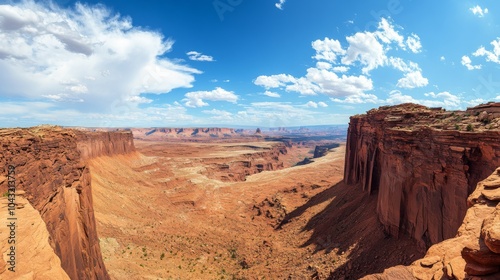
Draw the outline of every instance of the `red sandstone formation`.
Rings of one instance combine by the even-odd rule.
[[[500,167],[491,176],[478,184],[476,190],[469,196],[468,201],[469,208],[462,223],[455,237],[431,246],[424,258],[416,261],[407,267],[399,266],[387,269],[384,273],[368,276],[362,279],[484,279],[500,279],[500,237]]]
[[[212,159],[215,162],[210,164],[203,173],[205,175],[210,178],[214,178],[223,181],[245,181],[247,176],[265,171],[269,171],[278,170],[284,168],[284,164],[280,157],[282,155],[286,155],[288,151],[285,143],[279,142],[275,142],[272,146],[265,148],[265,151],[257,152],[249,152],[242,155],[238,155],[236,159],[224,157]],[[262,150],[262,148],[260,147],[247,146],[249,150]],[[243,156],[244,160],[240,160]]]
[[[52,247],[61,260],[61,265],[71,279],[110,279],[103,263],[95,224],[90,176],[89,169],[84,160],[95,156],[128,153],[135,150],[133,145],[132,134],[128,132],[86,132],[56,127],[37,127],[28,129],[0,129],[0,142],[2,149],[0,156],[0,165],[5,175],[9,164],[16,167],[17,189],[26,191],[25,196],[33,207],[39,212],[47,227]],[[7,184],[4,180],[0,185],[2,193],[7,190]]]
[[[351,117],[347,140],[344,181],[348,184],[359,184],[365,191],[377,194],[378,200],[377,212],[380,220],[387,232],[396,237],[401,233],[410,235],[417,240],[423,248],[454,236],[461,225],[467,209],[467,197],[475,188],[478,181],[486,177],[500,164],[499,119],[494,117],[499,104],[491,104],[470,108],[464,112],[456,111],[448,112],[439,108],[430,108],[413,104],[404,104],[396,106],[369,110],[366,114]]]
[[[235,129],[229,128],[143,128],[145,129],[134,128],[132,131],[135,139],[150,140],[160,140],[176,138],[228,138],[240,136],[241,133],[236,132]]]

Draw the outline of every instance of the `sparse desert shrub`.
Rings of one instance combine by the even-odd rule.
[[[456,129],[454,130],[459,130],[460,128],[461,127],[457,124],[455,124],[454,128]]]
[[[466,128],[467,131],[473,131],[473,129],[472,124],[468,124]]]
[[[162,259],[166,256],[165,255],[163,252],[160,256],[160,260],[164,260]]]

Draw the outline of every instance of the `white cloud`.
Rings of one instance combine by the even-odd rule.
[[[405,74],[397,82],[397,86],[403,88],[414,88],[428,86],[428,79],[423,77],[422,71],[416,62],[406,61],[399,57],[388,57],[387,53],[396,45],[396,49],[416,53],[421,52],[422,46],[418,35],[412,34],[405,39],[388,19],[382,18],[375,32],[358,32],[345,38],[347,42],[347,49],[343,48],[339,40],[327,38],[312,41],[312,47],[315,52],[313,57],[316,61],[315,67],[308,68],[305,77],[295,77],[285,73],[267,76],[263,75],[258,77],[253,83],[267,89],[278,88],[291,92],[297,92],[303,95],[311,95],[324,94],[331,97],[338,102],[362,103],[367,101],[376,102],[374,98],[365,92],[373,90],[373,82],[369,77],[371,71],[380,67],[391,66]],[[362,75],[353,75],[348,72],[361,68]]]
[[[331,64],[327,62],[322,61],[318,61],[316,64],[316,68],[321,69],[325,69],[327,70],[332,68],[332,64]]]
[[[267,89],[272,88],[276,88],[285,86],[286,83],[294,82],[296,80],[293,76],[285,74],[277,74],[279,75],[264,76],[264,75],[257,77],[253,84],[264,87]]]
[[[195,51],[191,51],[186,53],[189,59],[195,61],[202,61],[211,62],[215,61],[212,56],[205,55],[201,53]]]
[[[346,52],[342,47],[339,41],[334,39],[324,38],[324,40],[317,40],[312,43],[312,48],[317,52],[313,58],[317,60],[325,60],[329,62],[334,63],[337,59],[337,55],[344,55]]]
[[[331,98],[331,101],[338,103],[356,104],[371,103],[378,103],[379,101],[378,97],[374,94],[370,94],[360,93],[361,94],[352,95],[347,97],[343,99],[335,98]]]
[[[278,9],[283,10],[283,7],[286,1],[287,0],[279,0],[279,2],[274,5],[278,8]]]
[[[282,97],[279,95],[281,94],[275,93],[277,92],[265,91],[263,94],[269,97],[278,98]]]
[[[313,83],[313,85],[317,85],[315,92],[323,93],[324,94],[335,97],[359,94],[372,89],[373,87],[372,80],[363,75],[357,76],[349,76],[345,75],[339,76],[336,73],[325,70],[314,68],[308,68],[306,76],[307,80]]]
[[[153,100],[144,97],[138,96],[132,96],[128,98],[125,100],[134,103],[143,104],[147,103],[151,103]]]
[[[308,102],[304,105],[305,107],[314,108],[318,108],[318,104],[316,102],[310,101]]]
[[[138,126],[161,126],[167,124],[171,125],[188,122],[192,122],[195,120],[193,116],[187,114],[186,108],[178,104],[157,106],[141,109],[131,106],[123,106],[114,103],[110,110],[106,113],[82,112],[72,109],[68,109],[58,103],[46,102],[2,102],[0,103],[4,110],[0,110],[0,120],[4,126],[31,126],[41,124],[53,124],[71,126],[106,127],[117,126],[125,127]]]
[[[201,111],[204,113],[213,116],[209,118],[216,121],[229,121],[233,120],[233,114],[227,111],[215,109],[211,109],[213,110],[207,110]]]
[[[335,66],[337,67],[333,67],[332,70],[333,72],[344,73],[348,72],[350,68],[346,66]]]
[[[392,105],[404,103],[414,103],[419,104],[430,107],[445,107],[449,109],[458,109],[462,103],[462,99],[458,96],[452,94],[448,92],[443,92],[437,93],[431,92],[424,94],[426,97],[430,97],[432,99],[416,99],[410,95],[406,95],[398,91],[392,91],[387,99],[381,103],[383,103]]]
[[[346,37],[347,42],[349,43],[349,47],[347,49],[346,54],[341,60],[343,64],[350,65],[357,61],[361,63],[361,65],[366,66],[362,70],[363,73],[366,74],[372,70],[384,65],[386,57],[383,45],[378,41],[374,33],[366,32],[358,32],[352,36]]]
[[[414,53],[418,53],[421,52],[422,44],[421,46],[420,38],[419,36],[415,34],[411,34],[408,38],[407,36],[406,44],[410,50]]]
[[[324,102],[318,102],[318,104],[317,102],[318,106],[322,107],[326,108],[324,107],[328,107],[328,105]]]
[[[167,93],[176,88],[190,88],[194,80],[193,74],[202,73],[197,70],[170,60],[164,56],[173,47],[173,41],[164,39],[162,34],[133,26],[130,18],[113,14],[102,5],[94,6],[83,4],[76,4],[74,9],[61,9],[54,5],[47,5],[28,1],[9,5],[0,5],[0,72],[1,96],[14,97],[29,100],[45,99],[66,102],[70,109],[89,112],[107,112],[114,101],[127,102],[142,93]]]
[[[404,48],[405,46],[404,41],[404,37],[401,35],[395,30],[393,25],[385,18],[381,18],[381,21],[379,22],[378,29],[374,34],[384,43],[387,44],[391,44],[392,42],[396,42],[400,47]]]
[[[478,99],[474,99],[466,102],[467,105],[470,106],[476,106],[480,104],[483,104],[487,102],[488,101],[481,98],[476,98]],[[498,96],[497,98],[494,99],[498,100]]]
[[[468,56],[464,55],[461,60],[461,64],[465,66],[468,70],[472,70],[481,69],[482,66],[480,65],[473,65],[471,64],[471,60]]]
[[[236,103],[239,97],[233,93],[235,92],[229,91],[218,87],[211,91],[201,91],[189,92],[185,94],[185,99],[181,100],[185,102],[185,106],[190,107],[202,107],[210,105],[203,100],[216,101],[224,101],[234,103]]]
[[[423,77],[421,72],[419,71],[415,71],[411,72],[405,73],[404,77],[398,80],[397,87],[405,88],[409,88],[409,89],[418,87],[422,87],[428,85],[428,79]]]
[[[454,95],[448,92],[444,91],[444,92],[435,93],[433,92],[425,93],[424,95],[428,97],[431,97],[435,99],[442,99],[442,101],[437,101],[440,102],[438,106],[450,108],[457,108],[461,106],[462,100],[459,96]],[[425,102],[424,100],[424,104],[425,106]],[[429,106],[431,105],[426,105]]]
[[[440,59],[440,61],[444,61],[447,59],[443,56],[441,56]]]
[[[339,77],[336,73],[323,69],[313,68],[309,68],[305,77],[296,78],[290,75],[285,74],[281,74],[269,76],[260,76],[253,82],[257,85],[263,86],[267,89],[284,87],[287,92],[297,92],[303,95],[314,95],[321,93],[331,96],[343,96],[357,94],[367,90],[371,90],[373,87],[372,81],[363,75],[357,76],[351,76],[343,75]]]
[[[469,9],[474,15],[479,15],[477,16],[482,17],[489,12],[487,8],[482,8],[478,5],[475,6]]]
[[[477,50],[473,53],[473,56],[479,57],[480,56],[485,56],[487,61],[493,62],[499,64],[500,64],[500,38],[497,38],[497,40],[493,40],[490,44],[494,47],[492,51],[487,50],[482,46]]]

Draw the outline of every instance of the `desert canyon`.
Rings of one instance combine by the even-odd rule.
[[[9,270],[9,229],[3,226],[0,232],[0,279],[414,279],[500,279],[500,103],[489,103],[458,112],[412,104],[385,106],[351,117],[347,133],[341,128],[330,128],[319,131],[280,128],[264,131],[223,128],[139,128],[117,129],[67,128],[53,126],[0,129],[0,190],[4,195],[0,200],[0,220],[9,221],[9,198],[15,197],[16,237],[16,255],[15,272]],[[9,196],[10,166],[15,170],[16,193]]]

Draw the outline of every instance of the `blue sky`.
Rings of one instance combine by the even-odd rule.
[[[242,125],[266,127],[335,124],[347,124],[350,116],[379,106],[411,102],[454,109],[462,109],[489,101],[500,101],[500,4],[495,1],[424,1],[402,0],[373,1],[289,0],[189,0],[77,2],[66,0],[52,2],[14,1],[0,1],[0,127],[31,126],[45,123],[75,126],[235,126]]]

